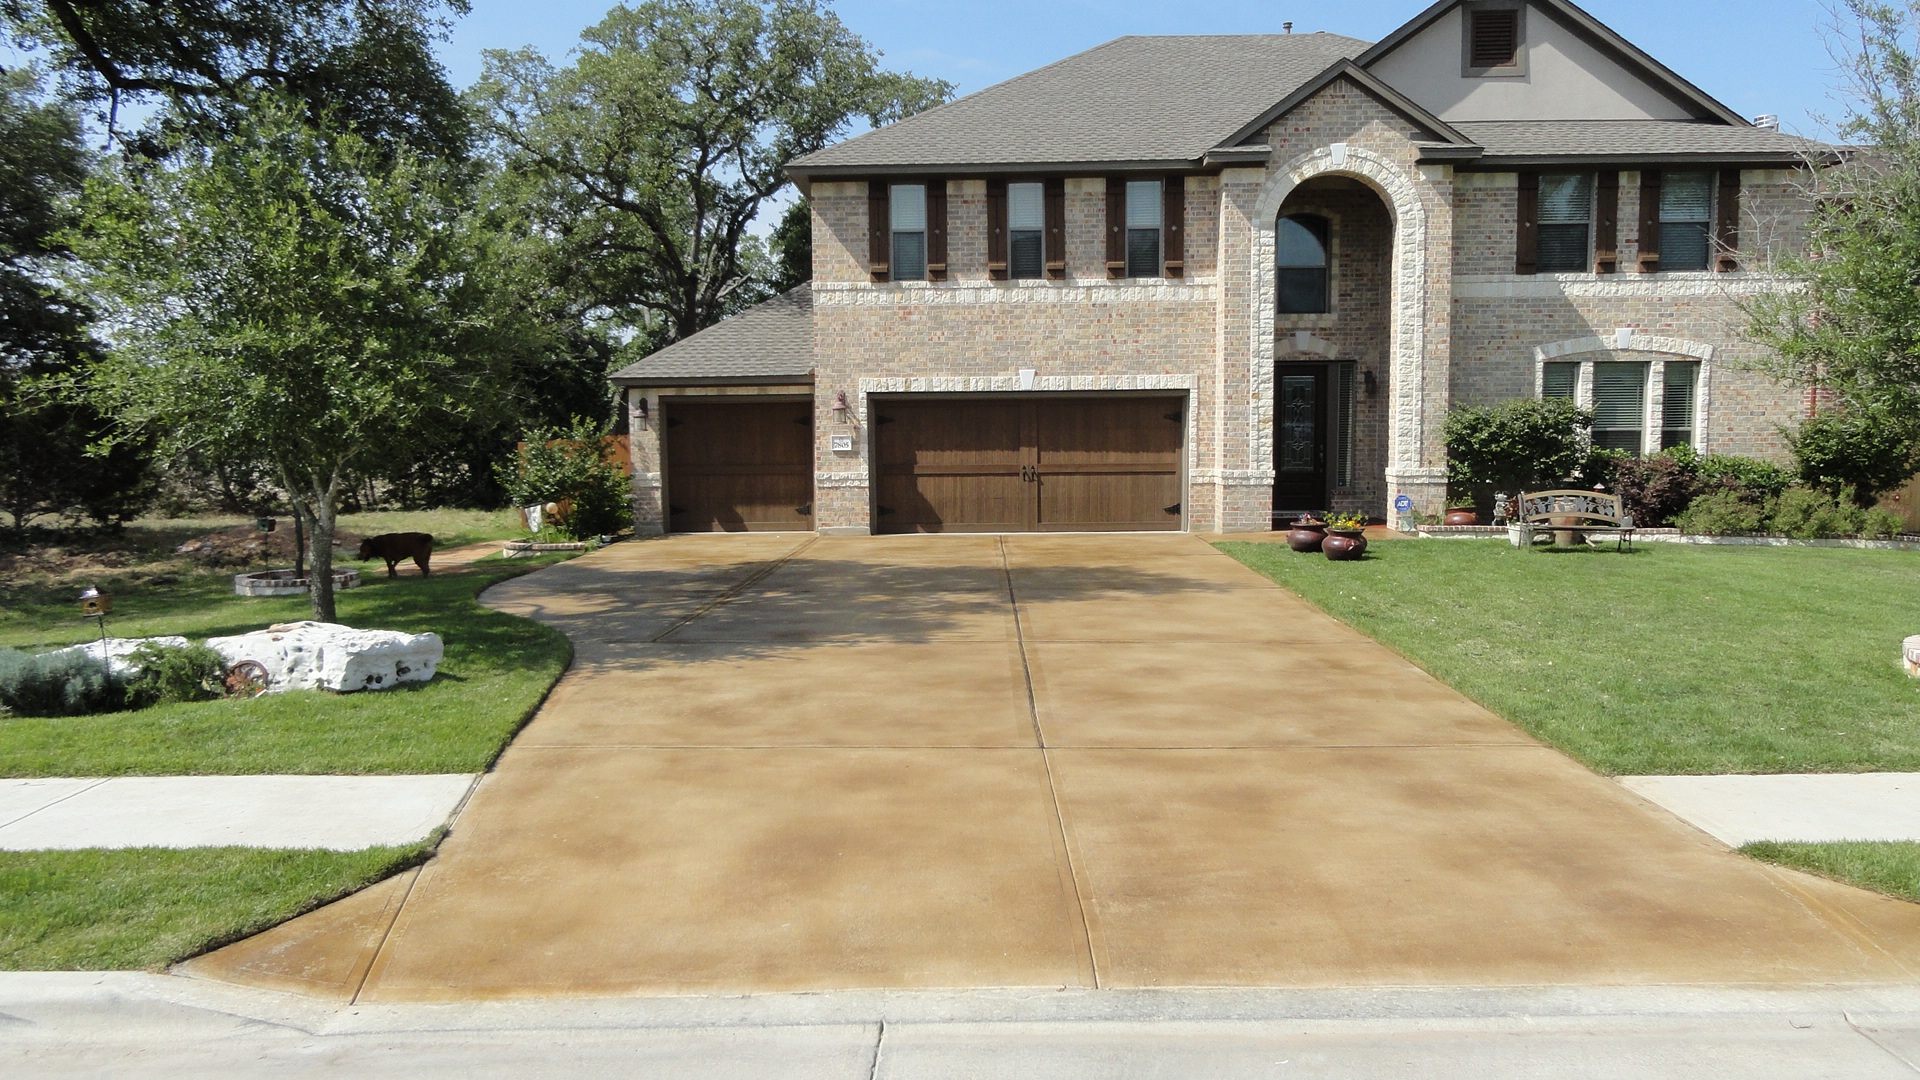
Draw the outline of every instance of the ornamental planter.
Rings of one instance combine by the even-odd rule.
[[[1322,545],[1322,549],[1327,558],[1334,561],[1357,561],[1364,555],[1368,543],[1362,529],[1328,529],[1326,537]]]
[[[1476,509],[1472,506],[1447,507],[1445,514],[1443,524],[1449,526],[1474,526],[1479,524]]]
[[[1291,531],[1287,533],[1286,539],[1289,546],[1293,551],[1303,553],[1320,551],[1327,532],[1324,523],[1303,520],[1294,522]]]

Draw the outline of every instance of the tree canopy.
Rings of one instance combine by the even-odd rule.
[[[950,84],[882,70],[878,53],[814,0],[656,0],[615,9],[584,34],[574,63],[558,68],[532,50],[490,52],[475,96],[488,117],[488,133],[505,168],[537,179],[532,211],[557,238],[556,256],[582,294],[634,324],[660,327],[648,345],[683,338],[768,295],[781,271],[748,229],[787,183],[782,166],[847,134],[856,118],[880,125],[947,99]]]
[[[378,149],[357,134],[312,127],[296,101],[249,109],[232,139],[204,148],[176,147],[166,160],[101,174],[90,182],[75,249],[90,266],[85,281],[113,327],[110,355],[88,371],[78,390],[119,423],[122,438],[152,437],[169,457],[194,453],[266,469],[310,528],[314,617],[332,620],[331,544],[336,503],[356,475],[404,459],[509,405],[495,390],[497,370],[535,334],[498,301],[500,285],[489,233],[475,228],[446,166],[405,149]]]

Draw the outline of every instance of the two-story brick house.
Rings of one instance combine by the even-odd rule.
[[[1431,515],[1445,499],[1442,423],[1450,404],[1558,394],[1596,408],[1600,443],[1644,452],[1685,441],[1707,452],[1778,455],[1778,427],[1801,416],[1802,397],[1745,369],[1738,297],[1778,286],[1768,259],[1798,236],[1804,169],[1832,150],[1749,123],[1565,0],[1443,0],[1376,44],[1325,34],[1126,37],[792,162],[789,173],[812,200],[813,282],[646,358],[614,376],[627,389],[641,531],[761,528],[847,532],[1180,529],[1211,532],[1263,529],[1288,511],[1340,506],[1392,519],[1399,495]]]

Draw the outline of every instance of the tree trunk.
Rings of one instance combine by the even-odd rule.
[[[313,620],[336,623],[335,594],[333,575],[333,544],[336,514],[335,505],[336,485],[309,493],[307,499],[294,499],[294,512],[304,518],[306,524],[308,553],[309,594]]]

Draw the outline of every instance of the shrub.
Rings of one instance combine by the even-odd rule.
[[[104,662],[85,653],[31,654],[11,649],[0,649],[0,710],[18,716],[72,716],[117,710],[126,704],[125,687]]]
[[[1882,507],[1875,506],[1864,511],[1860,534],[1865,537],[1877,539],[1890,539],[1903,533],[1906,528],[1906,523],[1902,517]]]
[[[223,696],[227,664],[219,653],[205,646],[166,646],[148,643],[137,649],[130,659],[139,667],[138,675],[126,686],[127,704],[134,708],[144,708],[150,705],[209,700]]]
[[[1905,484],[1915,473],[1917,457],[1912,428],[1879,409],[1853,409],[1810,417],[1788,436],[1801,482],[1836,496],[1851,488],[1853,503],[1864,508],[1872,505],[1879,495]]]
[[[566,502],[570,507],[552,523],[571,539],[579,540],[620,531],[630,523],[630,484],[624,471],[611,456],[606,435],[594,421],[578,419],[568,429],[536,429],[526,433],[524,444],[511,462],[499,467],[499,478],[518,506]]]
[[[1851,499],[1840,499],[1827,492],[1811,488],[1795,487],[1784,493],[1774,502],[1770,519],[1770,531],[1797,539],[1810,539],[1858,535],[1865,512],[1852,504]]]
[[[1699,496],[1678,516],[1677,523],[1682,532],[1701,535],[1723,535],[1761,532],[1766,528],[1769,506],[1754,501],[1740,491],[1718,490]]]
[[[1621,500],[1623,510],[1642,527],[1662,527],[1671,525],[1702,491],[1696,471],[1698,457],[1689,448],[1685,448],[1685,453],[1664,452],[1644,458],[1625,457],[1614,462],[1606,483]]]
[[[1694,470],[1703,490],[1734,490],[1746,493],[1756,499],[1773,499],[1785,492],[1794,483],[1794,473],[1790,469],[1764,460],[1733,455],[1709,455],[1699,458]]]
[[[1494,489],[1516,492],[1556,486],[1579,473],[1589,463],[1592,414],[1563,399],[1509,401],[1491,406],[1459,406],[1448,413],[1443,430],[1448,457],[1448,485],[1450,497],[1487,501]]]

